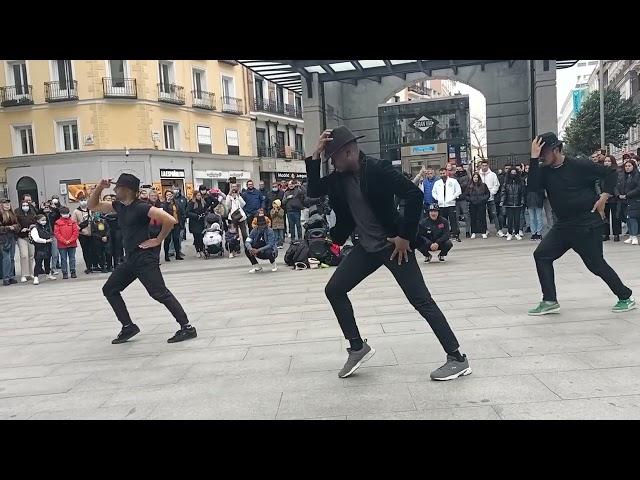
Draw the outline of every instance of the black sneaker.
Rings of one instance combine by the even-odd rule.
[[[620,237],[619,235],[615,235],[614,238],[614,242],[618,242],[620,241]]]
[[[608,235],[604,235],[603,237],[603,241],[608,241],[610,240],[610,236]]]
[[[175,333],[173,337],[170,338],[166,341],[169,343],[175,343],[190,339],[198,337],[197,336],[196,328],[190,325],[186,325],[188,326],[183,327]]]
[[[3,280],[3,286],[8,286],[10,285],[10,281],[8,280]]]
[[[440,262],[445,262],[445,257],[443,255],[439,255],[438,258]]]
[[[470,232],[466,232],[465,236],[467,237],[465,238],[471,238],[471,234]]]
[[[12,284],[17,284],[18,282],[15,278],[11,278],[9,281],[9,284],[14,285]]]
[[[176,255],[176,260],[184,260],[184,256],[182,255]]]
[[[67,273],[63,273],[62,279],[65,280],[69,278],[68,274]]]
[[[169,262],[171,261],[169,257],[170,256],[165,256],[165,262]]]
[[[457,242],[462,242],[462,240],[461,240],[459,235],[458,234],[455,238]]]
[[[85,269],[84,273],[86,274],[90,274],[92,273],[91,269]]]
[[[427,263],[429,263],[430,262],[432,258],[431,254],[427,254],[427,256],[425,256],[424,262]]]
[[[117,337],[111,341],[112,344],[120,344],[125,342],[140,332],[140,330],[138,326],[134,324],[130,325],[122,328]]]
[[[77,278],[77,275],[75,271],[71,271],[71,278]]]

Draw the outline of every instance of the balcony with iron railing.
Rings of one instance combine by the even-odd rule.
[[[243,114],[242,99],[226,96],[221,97],[222,108],[222,112],[240,115]]]
[[[265,145],[257,145],[257,152],[258,156],[263,157],[273,158],[292,159],[304,159],[304,152],[295,150],[290,150],[288,157],[287,153],[287,149],[284,147],[273,146],[269,147]]]
[[[235,60],[218,60],[218,62],[220,62],[235,66],[236,65],[238,65],[238,62]]]
[[[158,101],[178,105],[184,105],[185,103],[184,87],[174,84],[158,83]]]
[[[294,105],[290,104],[284,104],[268,100],[260,99],[254,99],[254,107],[255,111],[261,112],[265,112],[284,115],[298,118],[302,118],[302,111]]]
[[[54,81],[44,82],[45,90],[45,100],[50,103],[68,101],[78,100],[77,81],[64,82]]]
[[[434,91],[433,89],[419,85],[412,85],[408,87],[408,91],[420,95],[424,95],[429,96],[433,95]]]
[[[137,84],[136,79],[128,78],[115,78],[103,77],[103,89],[104,97],[113,98],[137,98]]]
[[[12,86],[0,87],[0,105],[4,107],[26,105],[33,105],[32,86],[30,85],[18,85],[16,86]]]
[[[198,90],[192,90],[192,105],[194,108],[198,108],[216,111],[215,100],[215,95],[214,93]]]

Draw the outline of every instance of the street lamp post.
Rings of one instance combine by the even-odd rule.
[[[604,114],[604,100],[603,67],[604,63],[603,60],[599,60],[599,84],[600,106],[600,129],[601,149],[606,148],[605,143],[605,137]]]

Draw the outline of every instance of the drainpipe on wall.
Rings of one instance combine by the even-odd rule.
[[[531,121],[532,139],[537,135],[536,108],[536,102],[535,79],[535,60],[530,60],[530,84],[531,90],[530,94],[531,104]]]

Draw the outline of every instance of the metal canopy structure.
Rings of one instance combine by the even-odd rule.
[[[474,65],[481,65],[482,70],[487,63],[508,62],[510,67],[516,60],[236,60],[240,63],[258,75],[282,87],[300,94],[302,93],[302,79],[305,78],[310,84],[313,73],[318,73],[320,82],[337,81],[357,85],[359,80],[368,80],[380,83],[383,76],[393,75],[405,79],[407,74],[421,72],[431,75],[436,71],[451,69],[457,74],[459,68]],[[556,60],[556,69],[570,68],[579,60]]]

